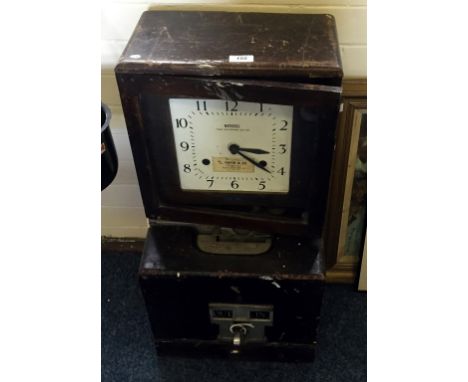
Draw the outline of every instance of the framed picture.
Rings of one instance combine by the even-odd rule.
[[[366,82],[363,80],[361,97],[359,94],[359,84],[354,83],[351,96],[344,94],[342,111],[340,117],[336,139],[335,155],[333,163],[328,206],[327,220],[324,233],[324,242],[327,266],[327,281],[334,282],[351,282],[355,281],[364,247],[366,233],[367,201],[367,115]]]
[[[358,288],[359,291],[367,291],[367,235],[366,233],[366,238],[364,242],[364,248],[362,256],[362,260],[361,264]]]

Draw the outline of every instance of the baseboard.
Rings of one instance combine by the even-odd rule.
[[[101,251],[126,252],[142,252],[143,250],[145,239],[141,238],[119,238],[102,236],[101,239]]]

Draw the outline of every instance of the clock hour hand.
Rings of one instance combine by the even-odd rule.
[[[254,148],[238,148],[238,151],[242,151],[257,154],[268,154],[271,152],[260,149]]]
[[[257,154],[269,154],[269,152],[262,149],[252,148],[242,148],[240,147],[236,144],[232,144],[230,145],[229,146],[229,150],[232,154],[236,154],[240,151],[242,151]]]
[[[257,167],[269,173],[271,173],[270,171],[263,166],[258,162],[246,155],[239,151],[239,146],[235,144],[231,144],[229,147],[229,152],[230,150],[231,154],[237,154],[241,156],[248,161]]]

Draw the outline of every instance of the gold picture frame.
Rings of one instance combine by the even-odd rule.
[[[327,216],[324,233],[324,243],[327,267],[326,278],[328,282],[344,282],[353,283],[356,279],[363,247],[366,229],[366,212],[367,120],[366,80],[344,83],[342,107],[338,124],[335,152],[333,161],[328,204]]]
[[[358,288],[359,291],[367,291],[367,232],[366,235],[364,243],[364,247],[363,251],[359,277]]]

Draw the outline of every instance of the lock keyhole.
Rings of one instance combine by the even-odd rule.
[[[232,324],[229,328],[229,331],[234,335],[233,338],[233,345],[235,346],[239,346],[242,344],[243,340],[247,333],[249,328],[254,328],[254,325],[250,323],[234,323],[236,324]]]

